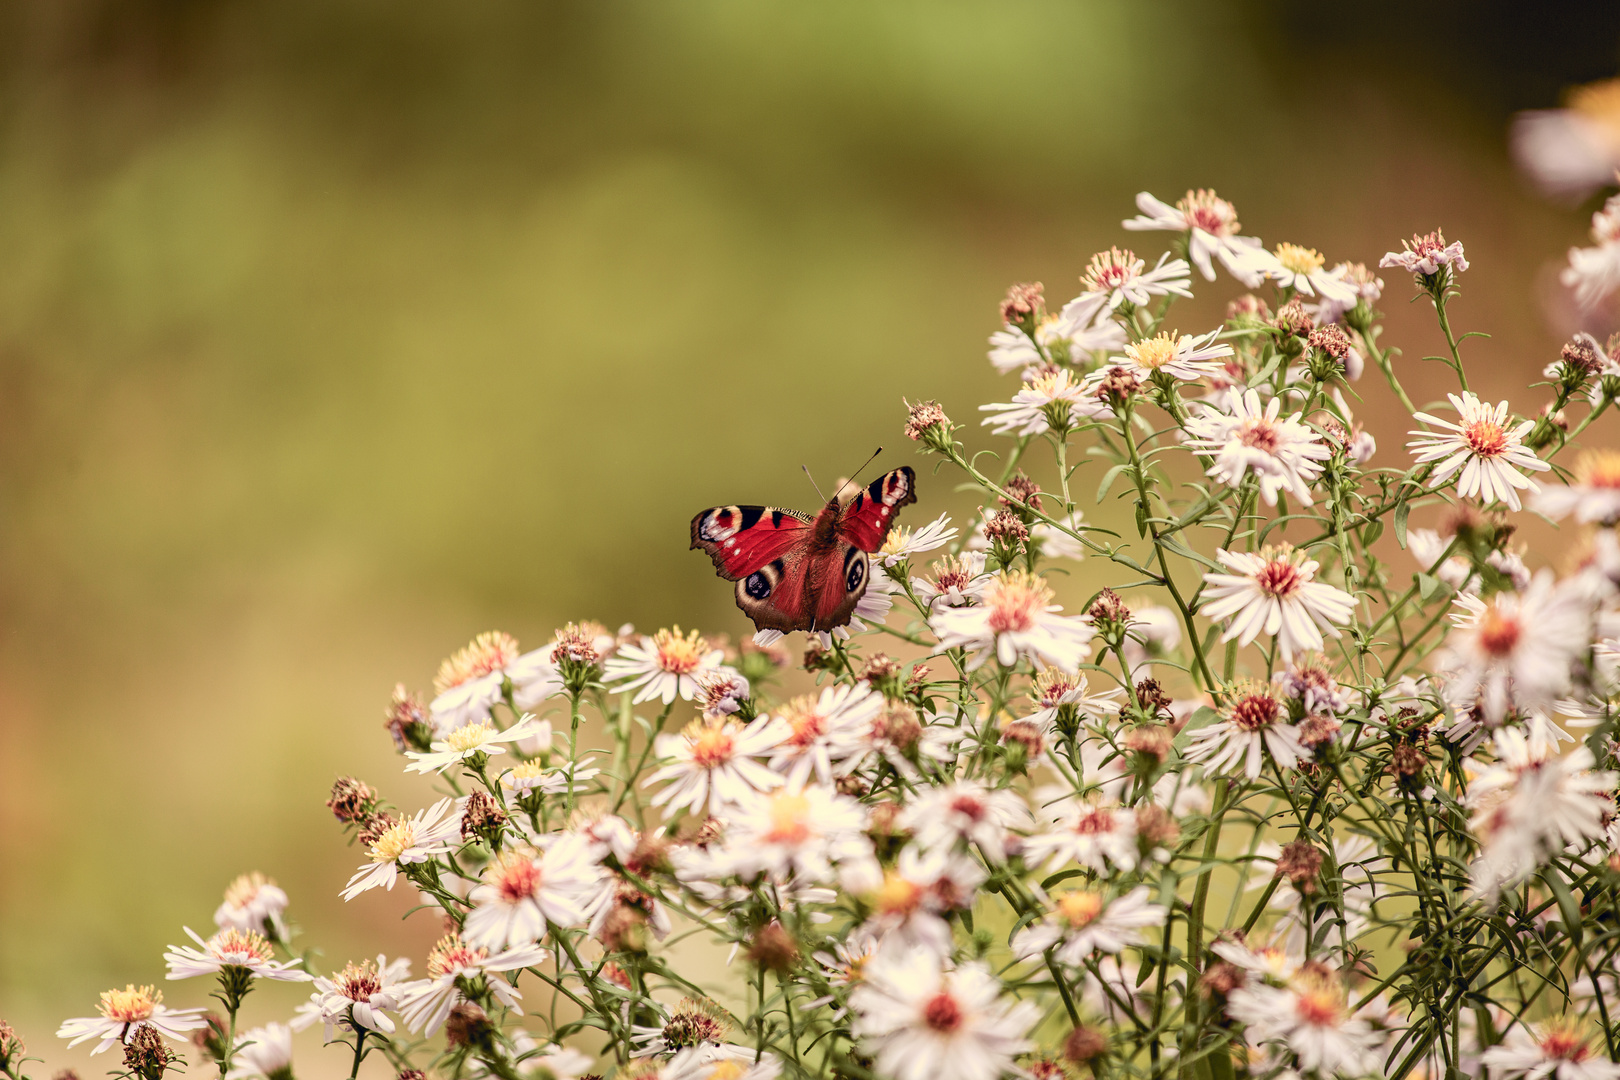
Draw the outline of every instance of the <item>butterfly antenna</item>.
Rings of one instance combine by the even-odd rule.
[[[800,465],[805,474],[812,484],[813,488],[817,491],[818,497],[822,498],[823,502],[827,501],[821,494],[819,487],[814,480],[808,469],[807,465]]]
[[[883,448],[880,446],[874,452],[839,488],[834,494],[833,499],[836,500],[844,488],[855,481],[859,475],[876,457],[882,453]]]

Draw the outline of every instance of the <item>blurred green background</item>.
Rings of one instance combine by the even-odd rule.
[[[746,624],[685,535],[693,511],[726,500],[814,505],[798,465],[835,477],[884,443],[886,466],[913,461],[900,396],[937,397],[958,420],[1012,390],[982,359],[1005,285],[1038,278],[1061,303],[1092,250],[1128,240],[1151,259],[1161,244],[1117,229],[1136,191],[1212,186],[1237,203],[1248,232],[1371,263],[1402,236],[1442,224],[1474,261],[1457,321],[1495,336],[1475,346],[1483,387],[1530,411],[1524,381],[1557,351],[1537,301],[1550,265],[1585,234],[1584,214],[1539,203],[1508,168],[1502,130],[1513,108],[1552,105],[1561,86],[1615,73],[1620,26],[1614,5],[1364,4],[1343,18],[1291,3],[633,2],[407,4],[374,0],[43,0],[0,7],[0,1010],[54,1064],[104,1070],[50,1036],[108,985],[161,980],[161,950],[187,923],[202,930],[232,875],[261,868],[293,894],[293,913],[335,961],[385,948],[421,956],[436,927],[395,923],[402,895],[341,905],[336,892],[356,862],[321,803],[334,776],[353,771],[411,807],[427,789],[402,777],[378,721],[396,679],[425,690],[440,657],[492,626],[536,646],[569,617],[742,633]],[[1391,338],[1420,356],[1437,338],[1387,273]],[[1399,453],[1402,423],[1364,386],[1383,456]],[[916,518],[971,508],[925,474]],[[264,994],[249,1005],[252,1022],[281,1017],[297,994]],[[1235,292],[1224,279],[1191,309],[1213,320]],[[204,987],[179,984],[170,1004],[202,1004]]]

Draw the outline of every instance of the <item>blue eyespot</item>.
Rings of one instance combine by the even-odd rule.
[[[864,580],[866,568],[866,560],[862,557],[858,557],[851,561],[846,571],[846,592],[853,593],[858,589]]]
[[[771,584],[768,578],[761,572],[757,571],[746,578],[744,585],[744,590],[748,596],[756,600],[762,600],[769,596],[771,589]]]

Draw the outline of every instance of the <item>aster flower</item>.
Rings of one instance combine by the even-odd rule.
[[[1596,761],[1588,748],[1580,744],[1560,756],[1549,756],[1546,746],[1533,747],[1523,731],[1507,727],[1494,733],[1493,746],[1497,760],[1469,783],[1465,802],[1475,812],[1469,826],[1482,843],[1482,851],[1472,870],[1475,891],[1493,900],[1501,887],[1527,878],[1553,853],[1570,844],[1583,848],[1604,835],[1605,818],[1614,811],[1611,795],[1617,781],[1617,773],[1591,770]]]
[[[733,715],[741,710],[741,703],[749,699],[751,690],[748,680],[740,674],[728,668],[720,668],[703,675],[699,681],[699,688],[694,700],[707,720]]]
[[[1219,259],[1231,275],[1250,288],[1259,284],[1262,276],[1252,267],[1253,255],[1260,246],[1258,238],[1239,235],[1241,228],[1232,203],[1218,197],[1212,189],[1189,190],[1173,207],[1145,192],[1139,193],[1136,199],[1139,215],[1122,223],[1125,229],[1133,231],[1162,230],[1187,233],[1188,256],[1206,280],[1215,280],[1212,259]]]
[[[1527,1080],[1620,1080],[1620,1066],[1595,1047],[1593,1036],[1572,1018],[1562,1017],[1534,1024],[1518,1023],[1507,1032],[1502,1043],[1486,1049],[1480,1061],[1491,1069],[1491,1075],[1510,1080],[1521,1077]]]
[[[441,773],[450,766],[474,759],[506,753],[502,743],[521,741],[538,733],[540,724],[532,715],[524,714],[517,723],[503,730],[487,720],[466,724],[452,731],[442,739],[433,741],[429,752],[406,751],[405,756],[413,760],[405,768],[406,772]]]
[[[335,1029],[377,1032],[389,1036],[397,1027],[384,1010],[397,1010],[410,972],[408,959],[399,958],[389,963],[382,954],[373,962],[349,963],[338,973],[329,977],[317,977],[314,981],[315,991],[310,1001],[318,1006],[318,1016],[325,1024],[327,1042],[331,1042]]]
[[[1111,370],[1118,369],[1144,380],[1159,373],[1189,382],[1224,370],[1222,359],[1233,354],[1231,345],[1215,343],[1220,331],[1216,330],[1200,337],[1181,334],[1177,331],[1161,332],[1151,337],[1127,344],[1122,355],[1111,356],[1110,367],[1095,373],[1087,379],[1087,393],[1095,393]]]
[[[255,977],[281,981],[308,981],[312,976],[298,968],[301,958],[286,962],[274,961],[274,947],[260,933],[232,928],[221,930],[206,941],[188,927],[182,927],[198,947],[169,945],[163,957],[169,968],[168,979],[175,980],[210,974],[219,974],[226,969],[239,968]]]
[[[966,779],[922,790],[900,816],[899,825],[912,833],[916,843],[922,848],[953,847],[959,843],[976,844],[990,862],[1001,863],[1007,858],[1008,831],[1028,827],[1031,823],[1029,811],[1020,797],[1009,790],[989,790],[978,782]]]
[[[1304,956],[1277,943],[1257,943],[1250,939],[1228,939],[1223,936],[1209,946],[1214,954],[1244,971],[1273,982],[1287,982],[1300,968]]]
[[[263,1026],[249,1029],[241,1034],[235,1045],[232,1058],[232,1066],[224,1080],[244,1080],[258,1076],[266,1080],[292,1080],[292,1028],[285,1024],[272,1022]]]
[[[1350,706],[1351,698],[1339,685],[1329,670],[1325,657],[1318,653],[1308,653],[1297,657],[1285,670],[1274,673],[1272,680],[1286,696],[1300,701],[1306,713],[1343,714]]]
[[[434,682],[436,696],[428,708],[437,733],[443,735],[463,725],[487,718],[493,705],[502,699],[508,683],[512,688],[514,704],[521,710],[532,708],[563,688],[560,676],[550,660],[548,647],[522,654],[517,640],[497,630],[479,635],[468,645],[443,662]]]
[[[1279,491],[1287,491],[1304,507],[1314,504],[1309,487],[1320,477],[1323,463],[1332,456],[1332,449],[1301,420],[1301,412],[1280,419],[1281,399],[1274,397],[1263,407],[1256,390],[1229,396],[1227,411],[1199,405],[1186,422],[1186,446],[1196,453],[1213,455],[1214,461],[1206,474],[1233,488],[1240,487],[1247,473],[1253,472],[1266,504],[1276,506]]]
[[[659,1080],[775,1080],[781,1073],[781,1061],[773,1053],[765,1052],[755,1060],[755,1051],[744,1048],[735,1048],[745,1053],[718,1055],[705,1048],[687,1048],[678,1052],[663,1067]]]
[[[943,956],[952,952],[952,930],[942,915],[951,911],[971,909],[977,891],[987,877],[984,869],[973,856],[941,849],[922,851],[909,845],[902,850],[894,866],[885,871],[868,898],[871,914],[861,930],[883,941],[883,949],[921,949]]]
[[[881,952],[867,967],[865,980],[851,993],[850,1006],[856,1018],[851,1029],[875,1060],[877,1072],[898,1080],[994,1080],[1012,1069],[1014,1057],[1034,1046],[1024,1035],[1040,1017],[1034,1004],[1003,999],[999,982],[982,963],[973,962],[951,969],[945,960],[924,950],[898,953]]]
[[[1201,613],[1214,620],[1229,620],[1223,641],[1239,640],[1241,645],[1249,645],[1262,633],[1275,636],[1279,651],[1285,662],[1298,653],[1324,648],[1323,632],[1332,637],[1340,636],[1334,624],[1346,624],[1354,615],[1355,599],[1340,589],[1314,580],[1320,564],[1287,543],[1266,547],[1257,553],[1235,553],[1217,548],[1217,558],[1232,574],[1205,573],[1207,592]]]
[[[1220,773],[1240,763],[1244,764],[1243,772],[1251,781],[1260,775],[1264,755],[1268,753],[1280,770],[1292,768],[1310,754],[1301,742],[1298,731],[1289,721],[1287,710],[1272,687],[1250,680],[1235,685],[1229,695],[1229,702],[1220,711],[1221,721],[1190,732],[1191,741],[1186,753],[1189,759],[1205,763],[1206,775]]]
[[[1030,536],[1037,546],[1041,555],[1047,558],[1065,558],[1079,561],[1086,556],[1086,547],[1073,534],[1083,533],[1087,527],[1083,523],[1083,512],[1078,509],[1058,521],[1056,525],[1040,520],[1030,527]]]
[[[1587,649],[1591,615],[1590,601],[1578,579],[1559,586],[1549,570],[1541,570],[1523,593],[1499,592],[1487,602],[1463,593],[1454,598],[1453,624],[1456,628],[1437,664],[1447,674],[1446,695],[1451,702],[1466,706],[1479,699],[1488,720],[1496,722],[1504,716],[1511,702],[1525,709],[1547,709],[1571,686],[1573,662]]]
[[[1232,991],[1226,1009],[1236,1021],[1246,1025],[1248,1039],[1260,1043],[1278,1043],[1297,1058],[1301,1068],[1325,1075],[1359,1076],[1378,1069],[1380,1037],[1365,1020],[1351,1014],[1345,989],[1336,974],[1318,965],[1310,965],[1296,974],[1286,988],[1252,984]]]
[[[724,650],[711,648],[696,630],[683,634],[678,625],[672,629],[661,629],[651,637],[643,636],[638,644],[623,644],[616,656],[605,665],[604,681],[621,684],[613,688],[618,691],[637,690],[633,704],[658,699],[668,706],[678,697],[690,701],[698,691],[700,677],[721,666]]]
[[[1023,384],[1010,403],[995,403],[981,406],[980,411],[993,414],[981,422],[996,434],[1026,436],[1043,434],[1056,427],[1065,431],[1073,429],[1085,419],[1108,414],[1108,407],[1097,399],[1089,387],[1069,368],[1040,371]]]
[[[122,990],[102,991],[98,1005],[99,1016],[65,1020],[58,1028],[57,1037],[69,1039],[69,1048],[91,1039],[99,1039],[98,1045],[89,1052],[96,1055],[125,1040],[140,1025],[149,1025],[163,1036],[173,1040],[186,1040],[187,1033],[207,1026],[204,1008],[173,1010],[162,1004],[162,992],[149,985],[138,987],[130,983]]]
[[[755,1051],[730,1044],[725,1041],[733,1025],[729,1014],[717,1004],[708,1000],[684,998],[668,1015],[664,1024],[658,1028],[636,1025],[632,1028],[632,1041],[637,1047],[631,1057],[638,1059],[664,1054],[675,1054],[687,1049],[700,1049],[713,1059],[752,1059]]]
[[[227,888],[223,902],[214,914],[214,921],[220,929],[232,928],[268,934],[278,940],[286,937],[281,917],[289,902],[287,894],[272,880],[256,871],[238,876]]]
[[[1099,797],[1081,798],[1070,797],[1055,805],[1046,807],[1042,812],[1052,820],[1049,827],[1026,838],[1023,845],[1025,861],[1033,867],[1046,859],[1045,869],[1052,871],[1071,863],[1090,868],[1100,874],[1107,873],[1110,867],[1127,872],[1135,868],[1138,862],[1137,821],[1133,811]]]
[[[1069,317],[1049,316],[1036,327],[1033,340],[1020,329],[1008,327],[994,333],[989,340],[991,347],[988,357],[995,369],[1004,374],[1016,371],[1024,372],[1046,365],[1049,357],[1061,357],[1071,361],[1089,354],[1121,348],[1127,339],[1124,328],[1105,315],[1087,322],[1074,318],[1074,313],[1068,313]]]
[[[1440,432],[1413,430],[1408,433],[1418,437],[1407,444],[1418,463],[1438,462],[1429,480],[1430,488],[1441,487],[1456,474],[1458,494],[1466,497],[1479,496],[1485,504],[1500,500],[1516,511],[1522,509],[1517,490],[1540,491],[1538,484],[1518,470],[1546,471],[1552,468],[1522,442],[1535,425],[1529,419],[1509,427],[1507,401],[1488,406],[1470,391],[1461,395],[1447,394],[1460,419],[1456,424],[1422,412],[1413,414],[1415,419],[1446,430]]]
[[[1362,264],[1341,262],[1327,272],[1329,277],[1343,284],[1345,288],[1321,292],[1318,303],[1307,305],[1307,311],[1318,325],[1342,323],[1345,314],[1359,302],[1364,301],[1370,306],[1381,298],[1384,281]]]
[[[397,881],[400,867],[423,863],[456,847],[459,843],[461,820],[460,812],[452,812],[456,800],[445,798],[411,818],[393,823],[369,845],[369,854],[373,863],[358,869],[341,894],[346,901],[379,886],[391,890]]]
[[[1576,203],[1595,191],[1614,182],[1616,169],[1620,167],[1620,80],[1607,79],[1576,87],[1567,94],[1567,108],[1525,111],[1516,114],[1510,129],[1510,144],[1516,164],[1544,194]],[[1575,1080],[1567,1076],[1558,1080]]]
[[[1575,303],[1582,309],[1589,311],[1597,307],[1620,286],[1620,196],[1612,196],[1593,217],[1591,233],[1597,246],[1587,248],[1571,247],[1568,253],[1568,265],[1560,274],[1560,283],[1573,290]]]
[[[1620,452],[1608,449],[1583,450],[1575,462],[1576,483],[1542,490],[1531,504],[1533,509],[1554,518],[1573,516],[1578,523],[1612,525],[1620,521]]]
[[[910,582],[913,593],[932,613],[946,607],[965,607],[976,602],[993,579],[985,570],[987,555],[982,551],[967,551],[957,555],[949,555],[932,563],[931,572],[927,577],[913,577]]]
[[[1123,304],[1148,305],[1153,297],[1170,295],[1191,298],[1189,263],[1183,259],[1171,259],[1169,253],[1162,254],[1152,270],[1144,272],[1145,262],[1128,249],[1112,248],[1093,255],[1081,280],[1084,292],[1064,306],[1061,317],[1072,325],[1090,324],[1099,317],[1111,314]]]
[[[1013,954],[1024,960],[1034,959],[1055,948],[1054,959],[1068,967],[1080,967],[1097,952],[1118,954],[1126,947],[1142,942],[1141,929],[1163,925],[1168,915],[1168,908],[1149,902],[1149,890],[1143,885],[1128,892],[1111,900],[1103,892],[1084,889],[1070,890],[1056,897],[1049,912],[1040,920],[1020,931],[1012,942]]]
[[[993,655],[1002,666],[1013,667],[1021,658],[1073,672],[1088,655],[1093,629],[1081,619],[1057,615],[1062,606],[1051,603],[1054,594],[1041,578],[1017,570],[1001,574],[987,586],[978,605],[966,608],[947,608],[934,613],[929,624],[939,640],[939,649],[961,648],[969,653],[968,669],[975,670]]]
[[[1415,234],[1411,242],[1403,241],[1403,251],[1386,253],[1379,262],[1379,268],[1400,268],[1424,277],[1432,277],[1444,270],[1447,275],[1468,270],[1469,266],[1461,242],[1446,243],[1441,230],[1419,236]]]
[[[1116,687],[1094,693],[1090,689],[1087,674],[1083,672],[1068,672],[1055,668],[1043,668],[1038,672],[1030,691],[1030,697],[1038,709],[1025,718],[1040,727],[1043,733],[1050,733],[1067,711],[1073,722],[1078,723],[1081,718],[1102,722],[1120,712],[1122,690]]]
[[[910,527],[898,526],[891,529],[882,548],[871,556],[872,562],[886,569],[895,568],[916,555],[939,548],[956,538],[958,530],[950,525],[948,514],[941,514],[937,519],[913,531]]]
[[[766,793],[750,793],[726,813],[725,847],[719,861],[726,871],[747,878],[763,873],[781,882],[793,877],[803,881],[823,884],[836,880],[834,864],[860,863],[867,876],[878,874],[871,843],[865,834],[866,814],[863,807],[853,799],[824,786],[813,784],[807,786],[791,785]]]
[[[1357,298],[1357,288],[1323,268],[1325,259],[1317,250],[1286,242],[1278,244],[1270,259],[1255,260],[1256,267],[1263,267],[1262,273],[1276,282],[1280,288],[1293,290],[1304,295],[1320,295],[1339,303],[1353,305]]]
[[[454,1005],[466,999],[461,989],[461,983],[483,979],[482,985],[506,1008],[519,1010],[517,1003],[521,996],[516,987],[504,979],[490,976],[536,966],[547,960],[548,952],[532,944],[511,948],[491,955],[487,949],[466,944],[457,934],[452,933],[439,941],[427,958],[427,979],[420,980],[403,992],[399,1010],[410,1031],[432,1036],[444,1023]]]
[[[780,739],[771,749],[767,764],[790,784],[804,785],[812,775],[823,784],[833,781],[833,763],[853,753],[860,734],[883,709],[884,699],[864,685],[852,686],[839,684],[824,688],[818,695],[803,695],[790,700],[776,711],[775,722]]]
[[[652,798],[652,805],[665,807],[666,817],[685,807],[695,813],[718,813],[727,803],[736,802],[751,792],[764,791],[781,784],[783,778],[753,758],[770,753],[788,734],[768,716],[761,716],[745,726],[730,718],[695,720],[678,734],[660,734],[655,741],[655,752],[659,760],[668,762],[644,781],[644,787],[673,780]]]
[[[841,744],[835,771],[840,777],[854,775],[870,761],[881,760],[909,782],[916,783],[920,777],[917,763],[927,763],[934,769],[953,757],[952,749],[965,735],[955,715],[949,713],[920,716],[915,708],[903,701],[885,700],[881,709],[856,732],[845,737]]]
[[[601,873],[592,844],[577,833],[560,833],[541,851],[505,849],[484,869],[481,882],[468,893],[473,908],[466,916],[462,936],[469,945],[497,949],[533,943],[545,934],[548,923],[562,927],[577,926],[586,919],[581,897],[596,883]]]

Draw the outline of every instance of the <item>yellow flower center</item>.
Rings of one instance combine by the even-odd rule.
[[[692,764],[703,769],[713,769],[727,764],[735,755],[735,725],[725,720],[695,720],[682,732],[690,748]]]
[[[519,782],[538,779],[543,776],[545,769],[544,763],[540,759],[521,763],[510,770],[504,781],[507,787],[513,787]]]
[[[408,820],[402,820],[389,827],[370,847],[371,856],[375,862],[393,862],[414,844],[414,824]]]
[[[518,642],[508,634],[498,631],[481,633],[470,643],[443,662],[434,680],[435,692],[441,694],[450,689],[504,668],[520,654]]]
[[[1086,926],[1093,922],[1103,909],[1103,898],[1100,893],[1079,890],[1066,893],[1057,903],[1057,912],[1072,927],[1078,929]]]
[[[1585,450],[1576,460],[1575,469],[1578,479],[1586,486],[1608,489],[1620,489],[1620,452],[1608,449]]]
[[[1039,614],[1045,611],[1053,599],[1052,592],[1041,579],[1022,571],[1014,571],[999,578],[987,591],[984,602],[988,611],[987,620],[989,627],[996,633],[1027,631],[1033,627]]]
[[[772,842],[792,845],[801,844],[810,838],[812,831],[809,821],[810,800],[802,794],[782,792],[770,797],[768,811],[769,829],[763,839]]]
[[[1462,433],[1465,441],[1473,453],[1481,457],[1493,458],[1505,452],[1508,447],[1508,438],[1503,428],[1492,420],[1477,420],[1465,426]]]
[[[663,671],[679,675],[689,674],[699,666],[706,651],[706,643],[696,630],[683,636],[678,625],[671,630],[662,628],[654,636],[658,667]]]
[[[815,699],[807,694],[790,700],[783,708],[779,715],[786,721],[792,731],[785,743],[801,751],[814,743],[826,730],[826,718],[817,711]]]
[[[162,1001],[162,994],[151,985],[137,987],[129,983],[123,991],[115,989],[101,992],[98,1009],[104,1017],[127,1024],[148,1020],[154,1013],[155,1009]]]
[[[1279,244],[1275,250],[1275,255],[1284,268],[1296,274],[1310,274],[1322,268],[1325,258],[1314,249],[1284,242]]]
[[[1620,79],[1611,79],[1576,88],[1569,96],[1569,106],[1577,112],[1600,125],[1614,143],[1620,144]]]
[[[1478,640],[1481,650],[1493,657],[1500,658],[1510,655],[1516,647],[1522,635],[1523,627],[1514,613],[1504,611],[1498,604],[1493,603],[1484,614],[1479,624]]]
[[[875,910],[884,914],[907,915],[917,909],[922,899],[922,890],[920,886],[894,873],[886,874],[884,882],[876,894],[873,904]]]
[[[232,907],[241,908],[250,904],[264,887],[275,884],[262,873],[255,871],[237,877],[226,889],[224,897],[226,903]]]
[[[486,721],[473,724],[468,724],[451,732],[444,741],[448,749],[463,753],[480,747],[496,733],[496,729]]]
[[[1157,370],[1174,360],[1178,354],[1183,336],[1176,332],[1162,332],[1154,336],[1125,346],[1126,354],[1140,367],[1151,370]]]
[[[428,973],[431,978],[437,978],[479,964],[488,957],[488,949],[467,946],[457,934],[452,933],[443,938],[429,954],[427,962]]]
[[[217,958],[223,959],[229,956],[239,957],[245,953],[252,961],[261,962],[272,960],[274,954],[270,943],[261,935],[252,931],[245,932],[232,928],[219,933],[209,940],[208,949]]]

